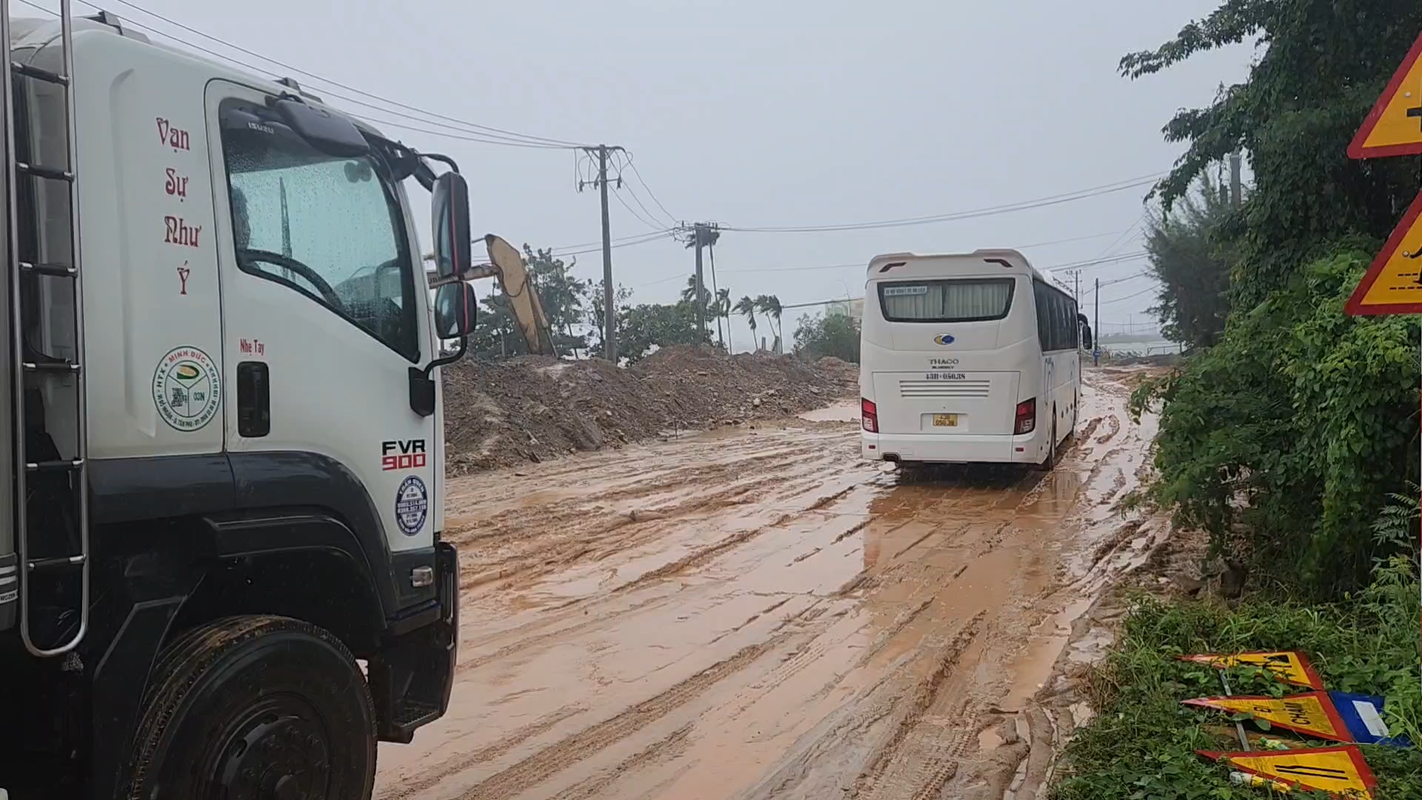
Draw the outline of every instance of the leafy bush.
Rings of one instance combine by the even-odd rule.
[[[1401,492],[1417,473],[1417,322],[1408,317],[1360,319],[1344,316],[1342,307],[1369,259],[1362,250],[1346,249],[1308,265],[1289,285],[1252,309],[1233,314],[1220,345],[1189,358],[1177,373],[1143,387],[1133,400],[1136,411],[1155,398],[1164,401],[1155,460],[1160,479],[1152,489],[1159,501],[1175,506],[1179,523],[1208,530],[1215,551],[1233,562],[1254,562],[1261,572],[1324,598],[1362,585],[1374,563],[1396,551],[1397,543],[1372,536],[1372,522],[1390,493]]]
[[[1219,713],[1182,706],[1181,700],[1223,693],[1217,669],[1176,660],[1175,656],[1198,653],[1224,653],[1263,649],[1302,650],[1311,656],[1328,689],[1385,696],[1385,717],[1391,731],[1422,743],[1422,690],[1416,668],[1419,585],[1411,561],[1398,557],[1377,570],[1373,584],[1356,598],[1336,605],[1313,607],[1254,600],[1232,612],[1218,605],[1191,602],[1178,604],[1141,597],[1125,620],[1117,646],[1091,677],[1091,699],[1098,716],[1066,746],[1062,762],[1065,776],[1054,789],[1053,800],[1184,800],[1191,798],[1258,800],[1260,790],[1230,785],[1225,767],[1200,759],[1195,750],[1238,750],[1237,741],[1217,728],[1228,719]],[[1422,752],[1365,746],[1364,754],[1379,779],[1379,799],[1422,797]],[[1280,695],[1287,688],[1256,670],[1233,669],[1228,671],[1233,694]]]
[[[849,314],[832,314],[802,315],[795,333],[794,352],[815,359],[827,356],[833,356],[852,363],[858,363],[860,359],[860,327],[857,319]]]

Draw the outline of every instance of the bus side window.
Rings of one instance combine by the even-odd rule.
[[[1049,351],[1051,348],[1052,316],[1050,312],[1050,302],[1051,292],[1039,281],[1033,281],[1038,337],[1042,351]]]

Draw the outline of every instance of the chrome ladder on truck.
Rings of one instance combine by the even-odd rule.
[[[73,39],[71,0],[60,0],[62,72],[53,72],[14,60],[8,0],[0,0],[0,38],[8,53],[0,70],[0,95],[4,108],[5,165],[4,176],[8,221],[11,370],[13,398],[15,533],[19,578],[19,624],[24,647],[36,657],[58,656],[73,651],[84,637],[89,625],[90,565],[85,374],[83,366],[84,338],[76,176],[77,151],[73,84]],[[14,90],[16,79],[53,85],[62,92],[67,161],[63,168],[20,161],[17,156],[16,103],[21,101]],[[62,247],[50,248],[61,255],[23,261],[19,240],[20,225],[34,222],[18,218],[19,182],[56,186],[66,194],[68,210],[67,255]],[[25,302],[23,286],[47,282],[51,290],[73,292],[72,340],[59,345],[71,353],[65,358],[43,353],[43,342],[26,342],[31,315],[43,315],[42,303]],[[48,407],[75,414],[69,428],[72,453],[60,455],[55,444],[34,441],[25,429],[31,420],[43,418],[43,396],[59,397],[61,392],[73,392],[71,403],[50,402]],[[37,597],[60,598],[59,630],[67,631],[54,642],[37,642],[34,628]],[[34,536],[34,520],[58,518],[68,519],[70,528],[58,543]],[[38,484],[58,480],[60,508],[48,497],[44,505],[32,509]],[[76,599],[72,581],[77,575],[80,582]],[[37,246],[36,253],[48,252]]]

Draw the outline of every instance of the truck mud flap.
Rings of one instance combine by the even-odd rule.
[[[382,742],[410,743],[415,730],[441,717],[449,707],[458,655],[458,562],[456,550],[448,543],[438,543],[436,554],[437,606],[421,614],[433,612],[428,623],[386,641],[368,665],[368,676],[377,712],[377,735]]]

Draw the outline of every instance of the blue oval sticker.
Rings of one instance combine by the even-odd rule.
[[[953,343],[955,339],[951,334],[941,334],[934,337],[934,342],[939,345],[948,345]]]

